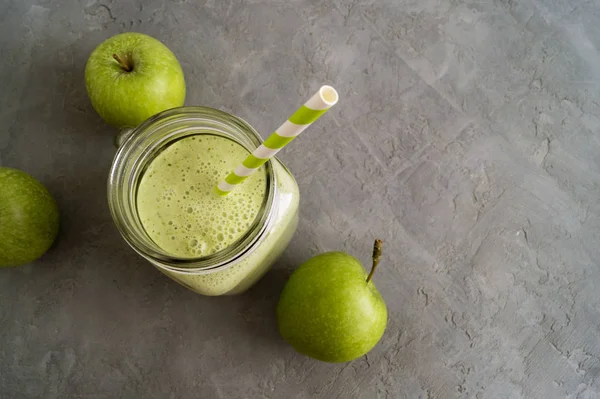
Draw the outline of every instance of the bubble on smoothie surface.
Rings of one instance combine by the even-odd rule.
[[[137,202],[139,215],[144,227],[152,239],[165,251],[175,256],[188,257],[204,256],[215,253],[229,246],[244,234],[260,210],[266,188],[266,180],[263,166],[227,196],[221,197],[214,194],[214,187],[220,179],[236,167],[249,153],[244,148],[228,139],[211,135],[198,135],[179,140],[164,150],[152,161],[142,179],[138,191]]]

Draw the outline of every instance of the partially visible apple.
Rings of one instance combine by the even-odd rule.
[[[0,267],[16,266],[30,262],[38,258],[46,252],[55,240],[59,229],[59,214],[57,205],[51,195],[43,185],[25,172],[10,168],[0,167]]]
[[[86,65],[85,76],[87,91],[94,108],[107,123],[121,128],[128,127],[135,127],[148,118],[164,110],[182,106],[185,99],[185,83],[182,69],[174,54],[161,42],[147,35],[138,33],[124,33],[113,36],[102,43],[91,54]]]
[[[373,256],[373,266],[369,275],[357,259],[343,252],[329,252],[314,257],[302,265],[292,274],[281,295],[277,308],[277,316],[280,333],[298,352],[326,362],[343,362],[350,361],[364,355],[374,347],[383,335],[387,322],[387,310],[385,302],[371,280],[381,255],[381,240],[376,240]]]

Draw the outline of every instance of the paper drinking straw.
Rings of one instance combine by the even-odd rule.
[[[220,195],[226,195],[277,153],[321,116],[330,108],[337,103],[339,97],[336,91],[332,86],[323,86],[299,109],[273,133],[268,137],[266,141],[255,150],[232,172],[222,181],[216,187],[216,192]]]

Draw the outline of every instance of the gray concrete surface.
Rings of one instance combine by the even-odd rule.
[[[32,265],[0,271],[0,398],[556,398],[585,399],[600,398],[600,8],[596,0],[311,0],[116,1],[112,0],[1,0],[0,5],[0,165],[25,169],[43,182],[56,197],[62,211],[62,230],[54,249]],[[102,123],[87,101],[83,81],[84,63],[94,47],[110,35],[129,30],[147,33],[163,40],[180,59],[188,81],[187,105],[209,105],[242,116],[267,135],[323,82],[335,85],[342,95],[339,105],[281,155],[297,178],[302,191],[301,220],[295,240],[273,270],[251,291],[240,297],[208,298],[195,295],[160,274],[128,248],[113,226],[105,197],[105,180],[114,153],[111,128]],[[277,335],[273,308],[289,272],[318,251],[345,250],[367,262],[373,237],[386,240],[384,261],[374,280],[389,305],[389,326],[381,342],[370,354],[350,364],[330,365],[299,356]]]

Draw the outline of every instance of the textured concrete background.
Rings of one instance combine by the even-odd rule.
[[[24,169],[42,181],[56,197],[62,212],[62,231],[54,248],[35,264],[0,272],[0,398],[579,398],[600,398],[600,8],[596,0],[441,0],[229,1],[1,0],[0,5],[0,164]],[[244,117],[266,136],[322,83],[333,83],[341,92],[341,103],[282,155],[302,187],[301,222],[295,239],[278,265],[251,291],[241,297],[209,298],[198,296],[169,280],[130,250],[114,229],[105,198],[105,180],[115,151],[111,142],[115,132],[100,120],[87,101],[82,74],[87,56],[103,39],[122,31],[141,31],[161,39],[176,53],[187,76],[189,105],[209,105]],[[296,354],[277,334],[273,308],[288,274],[303,261],[323,250],[345,250],[368,262],[373,237],[386,240],[384,261],[374,281],[388,302],[391,317],[383,340],[369,355],[347,365],[324,364]]]

